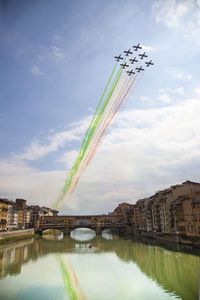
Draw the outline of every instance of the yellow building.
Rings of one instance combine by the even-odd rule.
[[[20,228],[20,229],[24,227],[24,213],[22,209],[19,209],[18,218],[18,228]]]
[[[0,200],[0,230],[5,230],[7,229],[8,219],[8,212],[9,204],[9,200],[2,198]]]

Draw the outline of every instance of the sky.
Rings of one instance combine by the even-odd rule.
[[[59,195],[64,184],[67,174],[76,158],[86,131],[108,79],[115,64],[114,57],[140,42],[148,55],[154,61],[154,66],[145,71],[142,79],[117,117],[108,131],[93,159],[82,176],[74,192],[60,210],[60,214],[98,214],[113,211],[120,202],[133,203],[171,185],[189,180],[200,182],[200,71],[199,67],[200,51],[200,0],[194,0],[135,0],[115,0],[106,1],[88,0],[82,1],[52,0],[0,0],[0,192],[0,196],[12,200],[18,197],[26,199],[28,205],[52,206]]]

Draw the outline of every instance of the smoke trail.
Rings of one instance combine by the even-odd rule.
[[[104,111],[104,113],[102,116],[102,117],[95,128],[95,130],[92,136],[89,146],[86,151],[84,157],[80,163],[76,173],[72,179],[71,185],[70,186],[65,195],[65,199],[67,199],[70,194],[71,194],[78,182],[82,173],[86,166],[85,164],[85,160],[86,162],[91,153],[90,153],[95,145],[95,142],[98,137],[99,133],[100,135],[102,130],[101,128],[103,122],[103,126],[104,124],[108,117],[109,117],[109,113],[107,113],[108,110],[113,107],[112,97],[109,102],[109,103]],[[121,83],[119,87],[115,90],[115,95],[114,92],[112,96],[115,104],[116,99],[118,99],[119,95],[123,94],[124,91],[127,85],[128,84],[123,85],[124,82],[127,76],[127,75],[125,72],[122,79],[121,77]],[[63,197],[59,202],[57,208],[58,208],[62,205],[63,201]],[[117,98],[115,97],[116,95],[117,97]],[[121,91],[120,89],[121,86]]]
[[[109,85],[111,80],[116,68],[117,64],[115,64],[115,66],[111,74],[104,90],[97,106],[96,110],[89,126],[87,130],[81,146],[80,152],[80,154],[84,146],[86,138],[87,138],[89,131],[90,131],[95,118],[96,118],[96,116],[100,106],[101,106],[102,101]]]
[[[67,199],[77,184],[83,172],[86,167],[90,162],[94,155],[101,141],[106,130],[109,126],[113,119],[117,113],[121,106],[125,104],[130,96],[130,91],[137,77],[137,75],[134,76],[133,81],[131,76],[128,80],[127,78],[128,76],[126,70],[122,77],[122,68],[120,67],[112,83],[111,82],[113,76],[116,69],[117,64],[116,64],[110,76],[105,88],[99,101],[96,109],[85,135],[79,152],[77,158],[68,174],[63,188],[61,193],[54,204],[54,208],[60,207],[64,200],[64,198]],[[132,90],[132,93],[143,76],[142,74]],[[140,64],[140,62],[136,65],[134,72]],[[128,67],[129,72],[132,67]],[[108,91],[109,84],[111,84],[110,88]],[[124,64],[126,60],[124,58],[123,63]],[[105,100],[103,102],[104,96]]]
[[[102,117],[97,126],[93,135],[93,137],[90,144],[90,148],[87,150],[89,151],[97,137],[98,131],[98,130],[100,131],[103,126],[102,124],[104,124],[106,120],[107,119],[108,119],[113,110],[113,106],[116,105],[117,101],[120,101],[120,97],[122,96],[126,89],[128,83],[127,81],[125,82],[125,81],[127,77],[128,77],[127,73],[124,73],[117,86],[106,108]],[[135,69],[139,66],[139,62],[135,68]],[[87,158],[87,157],[83,159],[86,160]],[[124,85],[124,81],[125,83]],[[113,98],[113,102],[112,100]]]
[[[62,275],[64,284],[64,289],[66,293],[70,300],[84,300],[86,299],[79,285],[78,280],[74,271],[70,263],[67,259],[66,257],[62,257],[61,255],[58,255],[56,256],[59,262]]]
[[[128,87],[129,84],[131,80],[131,76],[127,81],[122,87],[120,91],[118,92],[117,97],[118,98],[114,98],[114,100],[112,104],[110,99],[111,107],[111,109],[109,113],[109,114],[106,114],[106,118],[103,123],[103,128],[99,131],[97,136],[93,135],[93,139],[94,141],[93,143],[88,150],[88,153],[84,156],[86,156],[81,163],[79,169],[76,174],[76,176],[73,180],[72,183],[65,196],[67,197],[72,193],[78,182],[84,170],[88,164],[89,164],[93,157],[100,143],[105,131],[108,127],[113,118],[116,115],[117,111],[113,114],[115,115],[111,115],[110,120],[107,124],[108,125],[104,125],[105,123],[108,119],[110,115],[110,114],[114,112],[118,104],[120,101],[122,95],[125,94],[122,100],[123,102],[127,95],[127,94],[132,86],[137,76],[138,75],[136,75],[130,87]],[[126,80],[127,74],[124,74],[124,76],[123,83],[125,78]],[[60,206],[62,204],[63,200],[60,202]],[[89,149],[92,147],[94,149]]]
[[[65,195],[68,189],[71,184],[73,177],[74,176],[83,157],[87,149],[93,133],[96,127],[98,122],[106,107],[119,80],[122,73],[122,72],[121,68],[120,68],[113,83],[103,104],[100,110],[100,111],[96,117],[95,121],[94,121],[92,126],[91,126],[90,130],[87,131],[87,135],[85,139],[85,144],[84,142],[83,147],[79,152],[79,154],[71,170],[68,174],[68,176],[65,182],[64,186],[60,195],[57,199],[56,202],[53,207],[56,208],[57,208],[60,201],[62,201],[63,197],[65,197]],[[114,72],[113,71],[110,77],[112,76]],[[110,79],[109,77],[109,83],[110,81],[111,77]],[[107,89],[106,87],[105,91]]]
[[[100,131],[93,134],[93,138],[91,142],[90,149],[89,147],[88,152],[85,156],[85,157],[80,166],[80,170],[78,170],[77,175],[77,177],[80,177],[85,168],[89,163],[87,162],[85,166],[84,165],[85,161],[88,161],[88,157],[92,154],[89,152],[93,152],[93,148],[95,147],[95,143],[101,133],[102,129],[101,128],[99,129],[100,126],[103,128],[106,121],[117,105],[117,104],[120,100],[121,97],[125,91],[131,79],[131,77],[130,76],[129,80],[125,82],[125,81],[128,76],[127,73],[124,73],[122,79],[121,77],[121,82],[118,83],[119,87],[116,88],[115,94],[113,94],[113,101],[110,99],[109,105],[107,107],[102,118],[97,127],[96,129],[97,132],[98,130]],[[76,178],[75,182],[75,186],[80,178],[77,180]],[[139,63],[138,63],[134,70],[134,72],[139,65]],[[89,160],[90,162],[91,160],[91,159]],[[99,145],[100,141],[98,144]]]
[[[126,98],[126,97],[128,94],[128,93],[133,85],[135,80],[135,77],[133,81],[130,85],[124,96],[116,109],[105,126],[99,137],[94,149],[93,148],[93,152],[92,152],[90,157],[86,164],[86,166],[89,164],[93,157],[99,145],[104,134],[106,130],[109,126],[111,122],[115,116],[117,112],[123,103]],[[130,80],[129,81],[130,83]]]
[[[88,148],[86,150],[85,155],[83,159],[80,163],[76,173],[73,177],[70,185],[65,194],[61,199],[60,197],[58,204],[57,203],[57,208],[58,208],[62,205],[64,198],[64,196],[66,200],[68,197],[72,192],[77,184],[79,180],[79,178],[82,172],[81,168],[85,168],[84,166],[84,162],[87,158],[88,155],[90,155],[90,149],[92,145],[92,142],[95,138],[96,140],[95,132],[99,126],[100,122],[101,124],[102,119],[100,118],[99,122],[97,122],[97,125],[92,128],[94,129],[91,138],[90,144]],[[128,73],[124,73],[123,78],[121,78],[121,87],[123,92],[126,88],[127,84],[125,85],[123,85],[125,78],[126,80],[127,74]],[[109,106],[107,105],[103,112],[101,117],[103,117],[104,113],[106,117],[106,119],[109,115],[109,114],[105,114],[107,108]],[[113,93],[111,98],[110,96],[109,99],[110,99],[109,101],[110,105],[114,105],[111,102],[112,97],[114,97],[115,94]],[[108,100],[107,98],[104,103]],[[116,90],[116,94],[117,96],[117,92]],[[99,115],[97,116],[100,116],[100,112]],[[97,119],[96,121],[98,121]],[[86,159],[85,157],[86,155]],[[116,78],[117,80],[117,77]],[[119,83],[120,85],[120,82]],[[114,99],[115,101],[115,98]],[[100,133],[101,135],[101,132]]]

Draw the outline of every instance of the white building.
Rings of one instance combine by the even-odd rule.
[[[10,230],[17,229],[18,227],[18,217],[19,211],[14,205],[14,201],[13,203],[11,202],[10,206],[9,204],[8,215],[8,227],[7,225],[8,230]]]

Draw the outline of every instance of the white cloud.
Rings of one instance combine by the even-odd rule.
[[[77,209],[85,213],[90,212],[103,212],[111,210],[120,202],[125,201],[134,203],[138,198],[147,196],[159,189],[164,188],[172,184],[182,182],[188,179],[200,181],[200,174],[198,166],[200,166],[200,155],[198,150],[200,146],[199,131],[200,123],[198,113],[200,109],[200,104],[199,99],[192,99],[173,106],[159,109],[127,111],[120,113],[117,121],[113,126],[109,134],[104,140],[91,163],[85,171],[69,203],[66,207],[67,211],[76,212]],[[75,203],[70,204],[71,201]]]
[[[160,23],[160,22],[164,23],[167,27],[171,27],[178,26],[181,18],[187,14],[191,8],[193,1],[187,1],[189,0],[184,1],[168,0],[160,0],[154,2],[152,8],[154,16],[155,16],[156,22]]]
[[[88,126],[92,116],[88,116],[80,121],[69,124],[69,129],[61,132],[54,133],[54,129],[50,129],[50,133],[52,133],[52,134],[46,137],[41,140],[36,139],[31,142],[30,145],[25,148],[21,153],[15,154],[14,153],[13,158],[20,160],[34,161],[49,154],[50,153],[57,151],[60,147],[62,147],[68,142],[79,141],[81,137],[80,137],[86,130]]]
[[[62,39],[61,35],[57,34],[58,35],[54,35],[53,38],[57,40],[58,40]]]
[[[192,79],[192,75],[188,73],[182,71],[174,70],[170,70],[170,74],[172,77],[173,78],[179,80],[183,80],[190,81]]]
[[[32,66],[30,70],[31,70],[31,73],[35,76],[39,76],[43,75],[43,71],[42,73],[41,70],[36,66]]]
[[[101,213],[113,210],[120,202],[125,201],[133,203],[139,198],[150,195],[156,191],[172,184],[182,182],[188,179],[200,182],[200,156],[199,152],[200,144],[199,133],[200,123],[199,118],[200,98],[188,99],[172,106],[158,109],[129,110],[121,112],[110,130],[109,134],[104,138],[93,159],[83,174],[76,189],[63,209],[63,213]],[[0,160],[0,167],[1,171],[0,178],[0,186],[3,196],[13,193],[16,197],[26,197],[31,203],[49,205],[55,200],[62,188],[67,173],[59,170],[44,172],[28,166],[28,162],[23,162],[21,157],[14,158],[8,161]],[[79,149],[67,152],[59,161],[66,164],[66,169],[71,167]],[[73,132],[83,132],[83,125],[89,118],[85,119],[70,125]],[[37,151],[32,153],[27,152],[25,157],[29,159],[39,157]],[[61,131],[61,138],[53,149],[62,144],[64,137]],[[80,130],[78,124],[83,124]],[[44,154],[44,148],[41,153]]]
[[[168,88],[160,89],[158,93],[159,93],[158,99],[162,102],[170,104],[168,103],[170,103],[174,101],[174,96],[181,95],[184,93],[184,87],[181,86],[173,89],[172,88]]]
[[[58,158],[58,162],[59,162],[65,165],[66,169],[69,169],[69,171],[72,167],[78,155],[78,151],[74,150],[73,150],[71,151],[70,151],[66,153],[59,159]]]
[[[95,111],[94,110],[91,106],[87,108],[89,109],[87,110],[89,110],[93,115]]]
[[[55,46],[50,46],[51,49],[53,54],[57,57],[60,58],[64,58],[65,56],[63,49],[59,48]]]
[[[173,98],[168,94],[162,94],[157,98],[163,102],[167,103],[171,103],[173,100]]]
[[[141,45],[143,50],[146,51],[153,51],[153,48],[150,46]]]
[[[162,23],[169,27],[178,27],[184,29],[184,35],[187,36],[188,34],[193,35],[199,34],[200,28],[200,8],[199,1],[191,0],[186,0],[182,1],[178,0],[158,0],[153,3],[152,7],[152,11],[154,16],[157,23]]]
[[[64,182],[65,172],[56,170],[54,171],[43,172],[31,167],[26,163],[22,161],[14,159],[8,160],[0,160],[0,188],[2,197],[7,197],[10,199],[14,199],[20,197],[27,199],[29,205],[33,204],[46,205],[52,205],[60,191]]]
[[[179,88],[175,89],[175,93],[182,95],[184,92],[184,87],[177,87]]]
[[[200,88],[198,88],[193,91],[196,93],[199,97],[200,95]]]
[[[27,160],[32,161],[45,156],[46,155],[52,152],[54,152],[58,150],[58,148],[63,146],[68,142],[69,142],[81,139],[80,138],[70,131],[62,131],[46,138],[48,142],[48,144],[44,145],[40,142],[37,140],[32,141],[30,145],[21,153],[16,155],[16,158],[23,160]]]
[[[140,99],[140,101],[147,103],[151,103],[154,101],[152,99],[146,96],[141,96]]]

